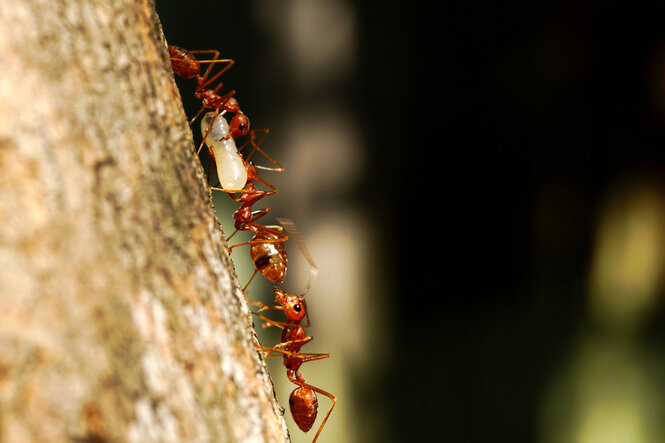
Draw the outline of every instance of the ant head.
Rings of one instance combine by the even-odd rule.
[[[231,136],[235,138],[241,137],[249,132],[250,125],[249,118],[245,115],[241,113],[237,113],[231,120],[229,125]]]
[[[289,294],[277,287],[273,288],[276,298],[276,300],[283,308],[285,314],[290,321],[297,323],[301,321],[306,316],[306,305],[303,297],[293,294]]]

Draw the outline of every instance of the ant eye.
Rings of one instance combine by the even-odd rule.
[[[298,304],[296,304],[295,306],[294,304],[294,309],[296,312],[300,312],[301,308],[302,307]]]

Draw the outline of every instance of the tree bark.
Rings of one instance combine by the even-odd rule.
[[[286,441],[289,437],[265,365],[256,351],[251,316],[237,281],[220,226],[215,215],[170,66],[163,35],[152,2],[137,0],[3,0],[0,4],[0,324],[0,442],[47,441],[161,442],[208,441]]]

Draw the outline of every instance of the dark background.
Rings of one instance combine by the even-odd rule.
[[[338,204],[363,209],[373,244],[371,253],[381,264],[372,278],[383,290],[389,352],[368,372],[349,367],[346,375],[358,414],[371,411],[376,429],[357,441],[548,442],[542,413],[549,388],[586,334],[604,333],[588,308],[588,283],[597,230],[604,205],[614,195],[629,192],[635,182],[652,190],[663,203],[665,117],[665,8],[626,2],[373,2],[355,3],[357,43],[352,77],[342,84],[325,85],[349,111],[362,132],[364,168],[361,180],[336,199]],[[191,49],[218,48],[238,63],[222,77],[254,121],[271,122],[286,107],[293,108],[317,99],[316,91],[302,91],[294,82],[288,60],[273,52],[273,37],[256,17],[257,2],[196,1],[156,3],[168,43]],[[630,334],[630,342],[656,359],[663,355],[663,290],[659,285],[655,303]],[[187,83],[180,81],[189,117],[198,110]],[[279,159],[279,145],[272,152]]]

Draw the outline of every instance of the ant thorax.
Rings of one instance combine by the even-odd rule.
[[[229,136],[229,124],[223,116],[214,112],[209,112],[201,119],[201,131],[207,145],[210,149],[216,162],[217,174],[222,188],[230,190],[239,190],[243,189],[247,181],[247,172],[244,164],[237,150],[234,138]]]

